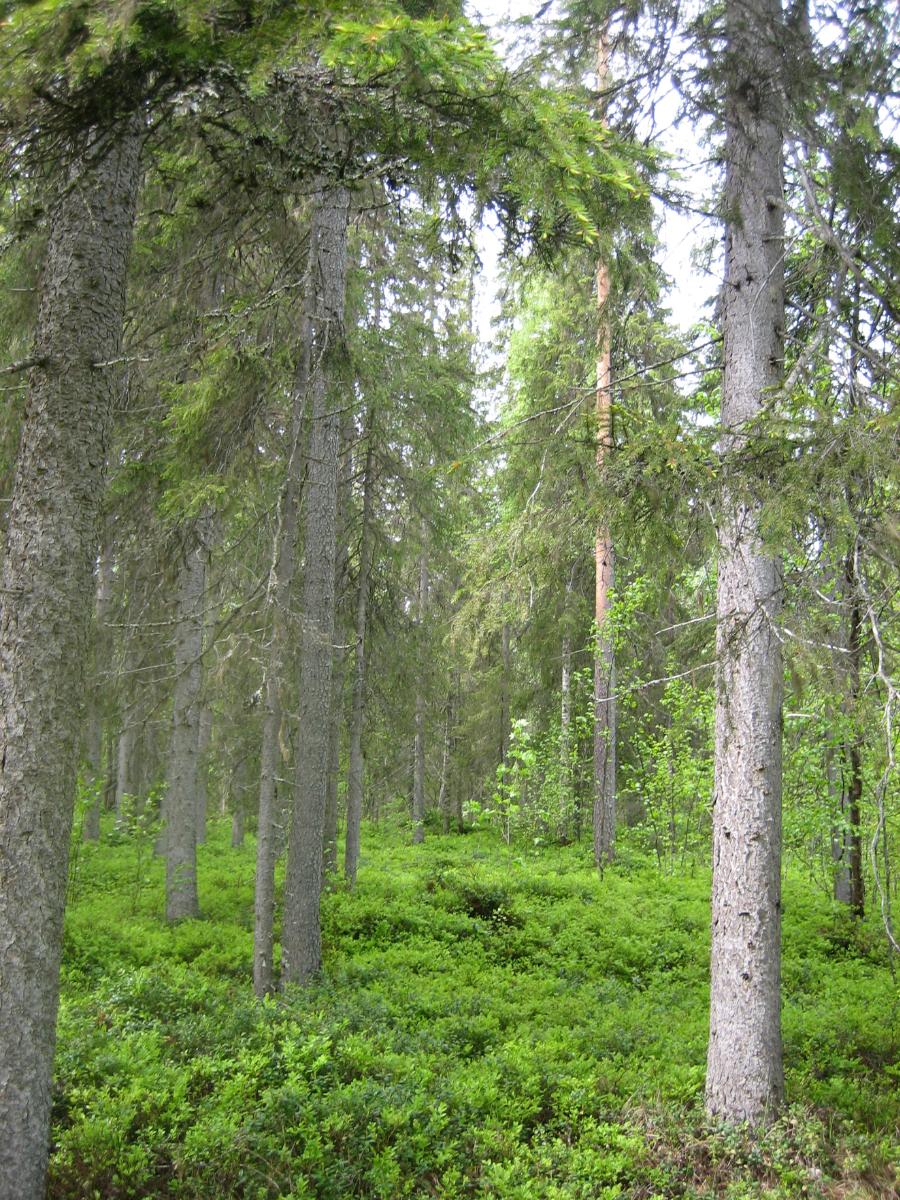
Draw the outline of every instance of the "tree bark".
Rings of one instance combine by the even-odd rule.
[[[207,701],[200,704],[198,724],[196,802],[195,806],[196,828],[196,841],[198,845],[205,843],[207,832],[208,786],[209,772],[209,750],[212,728],[212,711]]]
[[[92,652],[93,679],[89,701],[89,713],[86,746],[88,779],[94,793],[94,798],[85,815],[82,839],[87,842],[98,842],[100,837],[100,821],[103,799],[103,742],[104,720],[107,706],[104,699],[108,691],[108,684],[101,676],[101,666],[107,662],[108,634],[106,627],[112,595],[113,561],[109,545],[103,544],[98,561]]]
[[[39,1200],[44,1191],[64,902],[87,654],[99,506],[111,416],[117,388],[115,370],[101,365],[119,356],[129,252],[140,179],[140,136],[135,126],[113,139],[92,138],[74,150],[70,174],[51,213],[35,341],[36,366],[31,373],[3,563],[0,629],[0,932],[0,1197],[4,1200]]]
[[[418,590],[418,661],[415,709],[414,767],[413,778],[413,844],[421,844],[425,838],[426,770],[426,704],[424,670],[424,628],[428,602],[429,576],[427,545],[423,528],[422,547],[420,553]]]
[[[501,627],[501,685],[500,708],[500,766],[506,766],[509,756],[511,730],[510,707],[511,653],[511,634],[509,622],[504,620]]]
[[[610,531],[606,523],[600,521],[595,532],[595,610],[594,695],[593,843],[595,864],[600,867],[611,862],[614,856],[616,805],[616,738],[615,659],[609,619],[614,581],[614,549]],[[597,338],[597,381],[595,406],[597,430],[596,459],[598,470],[602,474],[613,443],[611,336],[608,308],[610,288],[609,267],[602,259],[596,268],[596,292],[598,315]],[[605,28],[598,41],[597,60],[598,91],[602,92],[609,84],[609,53]],[[602,124],[606,125],[605,114],[601,118]]]
[[[438,801],[438,809],[441,815],[443,832],[448,835],[451,825],[450,792],[451,781],[450,776],[453,715],[453,693],[452,688],[447,697],[445,713],[445,721],[442,756]]]
[[[202,515],[189,524],[180,553],[177,587],[174,666],[176,675],[165,807],[164,851],[166,859],[166,919],[171,922],[200,916],[196,874],[198,754],[205,596],[211,521],[209,515]]]
[[[352,448],[354,428],[352,409],[347,405],[341,435],[341,465],[338,483],[336,524],[339,532],[335,569],[336,620],[335,633],[337,640],[333,653],[331,697],[329,711],[328,775],[323,843],[323,870],[325,877],[335,874],[337,867],[338,799],[339,786],[341,734],[344,718],[344,685],[346,657],[344,620],[338,618],[346,585],[349,560],[348,532],[347,525],[353,470]]]
[[[348,788],[347,795],[347,823],[345,839],[345,876],[351,887],[355,885],[358,867],[364,782],[364,760],[362,747],[365,717],[366,685],[366,626],[372,551],[372,517],[374,486],[372,463],[373,457],[374,413],[371,409],[367,419],[367,438],[363,485],[363,498],[359,572],[357,591],[353,687],[349,736]]]
[[[345,188],[328,182],[314,198],[311,238],[311,275],[315,304],[311,316],[310,439],[304,536],[306,553],[302,600],[299,726],[293,811],[285,881],[282,983],[309,982],[321,968],[320,900],[322,881],[322,851],[328,767],[328,720],[332,675],[332,651],[335,622],[335,570],[337,514],[337,476],[340,434],[340,412],[335,392],[345,351],[343,336],[349,195]]]
[[[271,611],[271,629],[263,688],[265,705],[261,737],[254,916],[253,976],[255,994],[261,998],[274,989],[274,929],[276,841],[274,825],[276,813],[276,784],[283,713],[282,701],[289,621],[288,604],[294,576],[299,505],[303,478],[302,433],[310,366],[310,326],[308,314],[304,313],[301,320],[299,357],[295,377],[292,406],[291,441],[276,530],[266,603]]]
[[[858,705],[861,687],[862,643],[862,614],[856,577],[855,554],[852,548],[847,556],[845,566],[845,583],[848,612],[845,699],[844,705],[847,730],[842,754],[842,848],[841,861],[847,872],[848,893],[847,900],[854,915],[861,918],[864,914],[863,854],[861,826],[861,806],[863,782],[862,767],[862,740],[858,726]]]
[[[718,531],[717,676],[710,1023],[706,1093],[707,1112],[729,1122],[766,1120],[784,1097],[780,1016],[782,670],[778,625],[782,587],[780,562],[764,548],[760,534],[762,487],[736,475],[754,423],[782,375],[783,307],[782,118],[778,0],[727,0],[726,11],[726,269],[723,293],[724,359],[721,442],[724,480]]]

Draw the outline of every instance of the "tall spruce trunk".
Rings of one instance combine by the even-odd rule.
[[[782,113],[780,69],[780,6],[777,0],[726,0],[727,55],[725,60],[727,241],[723,296],[724,354],[721,443],[724,480],[718,524],[717,653],[710,1025],[706,1094],[707,1112],[728,1122],[764,1122],[783,1099],[783,1080],[780,1020],[782,669],[778,629],[782,587],[780,562],[764,548],[760,535],[763,481],[740,475],[752,427],[782,377],[783,308]]]
[[[412,844],[422,844],[425,836],[426,778],[426,706],[425,683],[424,628],[428,602],[429,572],[426,533],[423,527],[423,543],[420,553],[418,591],[418,648],[417,679],[414,718],[415,723],[412,809],[413,827]]]
[[[452,688],[448,694],[446,704],[441,767],[438,798],[438,809],[441,815],[443,834],[450,833],[451,821],[450,799],[451,777],[451,756],[453,717],[453,693]]]
[[[323,839],[323,871],[326,878],[337,871],[337,848],[341,735],[344,721],[344,686],[346,659],[346,633],[343,620],[337,616],[342,612],[341,601],[345,591],[349,560],[348,530],[347,525],[353,470],[352,446],[354,429],[352,410],[348,404],[345,414],[341,436],[341,465],[338,483],[336,524],[338,532],[335,569],[336,642],[333,655],[331,696],[329,712],[328,779],[326,793],[326,806]]]
[[[109,429],[117,383],[115,367],[103,366],[120,355],[128,259],[140,179],[140,136],[135,126],[105,143],[95,138],[74,150],[70,174],[51,212],[35,339],[35,356],[41,364],[31,371],[3,564],[0,628],[0,1133],[0,1200],[38,1200],[44,1193],[64,903],[93,588],[93,562]]]
[[[592,818],[594,859],[599,867],[613,861],[616,811],[616,718],[614,645],[609,621],[614,583],[614,548],[610,530],[606,522],[600,521],[595,532],[595,612],[594,685],[593,804]],[[597,430],[596,459],[598,471],[603,472],[613,441],[611,331],[609,317],[610,274],[608,264],[601,259],[596,268],[596,298],[598,311],[596,389],[595,405]],[[609,83],[609,51],[605,29],[598,39],[597,58],[598,91],[602,93]],[[605,112],[600,121],[605,126]]]
[[[200,764],[198,755],[205,597],[210,528],[210,517],[202,515],[189,524],[181,547],[178,568],[174,657],[175,683],[165,805],[164,851],[166,860],[166,919],[171,922],[199,916],[196,870],[197,826],[197,789]]]
[[[367,421],[367,441],[363,483],[362,524],[356,610],[354,668],[350,726],[344,872],[351,887],[355,885],[358,868],[364,781],[363,735],[365,719],[366,681],[366,625],[372,553],[372,516],[374,485],[372,474],[374,414],[370,409]]]
[[[282,952],[282,983],[307,983],[321,968],[320,902],[322,883],[322,854],[328,769],[328,717],[331,695],[333,642],[335,622],[335,575],[337,516],[337,483],[340,431],[339,380],[343,373],[345,352],[344,325],[349,192],[337,184],[325,184],[314,198],[310,238],[312,292],[316,301],[311,314],[310,441],[306,484],[307,500],[304,528],[305,563],[301,607],[302,617],[299,722],[294,800],[285,882]]]
[[[845,579],[847,618],[844,709],[847,732],[842,750],[841,825],[841,866],[847,873],[847,900],[854,915],[861,918],[864,914],[863,851],[861,825],[861,805],[863,786],[862,757],[862,738],[859,728],[858,708],[861,690],[862,645],[862,612],[856,576],[855,548],[850,550],[845,561]]]
[[[271,614],[270,636],[263,684],[264,704],[260,757],[254,914],[253,970],[255,994],[261,998],[272,992],[274,985],[274,937],[276,841],[274,824],[276,815],[276,779],[281,740],[289,616],[289,600],[295,572],[297,527],[303,476],[303,459],[301,440],[310,372],[310,346],[311,328],[307,312],[300,321],[300,351],[295,375],[292,405],[291,441],[276,528],[266,604]],[[312,304],[308,295],[304,303]]]
[[[100,821],[103,802],[103,732],[107,706],[105,698],[108,691],[108,683],[102,676],[102,667],[108,663],[108,635],[107,624],[112,595],[113,561],[110,547],[104,543],[99,554],[92,643],[92,684],[88,701],[89,714],[86,741],[86,756],[89,781],[95,795],[84,819],[83,838],[85,842],[97,842],[100,837]]]

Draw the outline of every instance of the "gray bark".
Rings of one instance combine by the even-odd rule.
[[[197,776],[195,806],[196,828],[196,841],[198,845],[206,842],[207,826],[209,760],[209,750],[212,728],[212,711],[207,702],[200,706],[198,725],[197,766]]]
[[[87,842],[100,841],[100,820],[103,798],[102,790],[103,772],[102,754],[104,721],[106,706],[104,699],[108,689],[100,674],[101,665],[106,661],[108,633],[106,627],[112,595],[113,561],[110,549],[105,543],[101,549],[98,561],[92,652],[93,678],[88,701],[89,709],[86,749],[88,780],[95,793],[94,800],[84,816],[83,839]]]
[[[140,139],[134,127],[115,141],[77,146],[70,175],[51,213],[35,342],[37,365],[31,373],[3,563],[0,629],[0,1131],[0,1199],[39,1200],[44,1191],[64,902],[87,654],[99,506],[111,414],[117,389],[115,369],[98,365],[119,357],[129,251],[140,178]]]
[[[753,486],[736,479],[733,465],[725,477],[718,528],[717,677],[710,1024],[706,1094],[707,1112],[729,1122],[763,1122],[783,1099],[783,1081],[780,1015],[782,668],[777,626],[782,590],[780,563],[763,546],[759,532],[762,503]],[[728,0],[726,7],[726,211],[728,215],[725,280],[723,293],[724,357],[721,447],[726,465],[739,460],[751,428],[782,375],[783,304],[782,123],[779,35],[781,12],[778,0]]]
[[[442,757],[438,801],[438,808],[441,814],[443,833],[449,833],[451,825],[450,790],[450,771],[453,717],[453,692],[451,689],[447,698],[445,713],[445,722]]]
[[[311,326],[307,309],[312,307],[314,298],[306,295],[299,330],[300,349],[295,374],[291,416],[291,440],[276,530],[266,603],[271,613],[271,630],[263,685],[264,709],[261,740],[254,912],[254,940],[253,963],[254,989],[259,998],[269,994],[274,988],[275,863],[282,838],[277,836],[275,826],[279,816],[277,797],[277,773],[282,737],[284,679],[289,631],[289,601],[295,573],[298,514],[303,482],[303,459],[301,441],[310,374]]]
[[[351,887],[355,885],[359,859],[364,780],[363,734],[365,718],[366,682],[366,652],[365,641],[372,552],[372,514],[374,487],[372,471],[374,413],[370,412],[367,424],[367,444],[363,483],[363,500],[359,574],[357,589],[353,686],[350,723],[347,804],[347,822],[345,840],[345,875]]]
[[[612,543],[606,535],[597,537],[596,564],[596,593],[595,619],[598,629],[594,657],[594,705],[593,808],[592,819],[594,859],[598,866],[612,862],[615,851],[617,714],[615,698],[615,659],[613,642],[607,627],[612,589],[614,585],[614,553]]]
[[[170,922],[199,916],[196,871],[198,755],[206,574],[210,534],[210,517],[203,515],[194,520],[186,530],[178,568],[175,635],[175,687],[165,806],[164,852],[166,859],[166,917]]]
[[[335,636],[337,640],[333,653],[332,680],[329,721],[328,774],[323,842],[323,872],[326,877],[335,873],[337,868],[338,802],[341,736],[344,714],[343,698],[346,654],[343,621],[336,620]],[[348,405],[341,436],[342,464],[338,486],[336,523],[340,534],[336,554],[335,577],[336,609],[340,610],[340,599],[345,589],[349,560],[347,518],[353,470],[351,449],[354,431],[352,413]]]
[[[426,708],[424,658],[424,628],[428,602],[429,574],[427,547],[423,530],[423,543],[420,555],[418,594],[418,627],[419,639],[418,654],[419,658],[416,696],[415,701],[415,727],[412,810],[413,826],[412,844],[421,844],[424,840],[425,832],[424,827],[426,799]]]
[[[118,829],[127,822],[129,815],[129,798],[134,796],[136,789],[131,779],[137,730],[135,725],[136,715],[134,710],[130,708],[125,711],[123,727],[120,731],[116,745],[116,778],[115,801],[116,825]]]
[[[308,498],[304,526],[305,564],[301,605],[302,619],[299,722],[294,800],[285,880],[282,983],[307,983],[321,967],[320,901],[322,882],[322,852],[328,768],[328,715],[331,695],[332,655],[335,621],[335,573],[337,517],[337,475],[340,437],[340,417],[336,386],[345,351],[343,334],[349,194],[342,186],[325,184],[314,198],[310,240],[311,284],[315,303],[311,313],[310,408],[311,429],[306,488]]]
[[[504,621],[501,628],[501,681],[500,714],[500,765],[505,765],[508,759],[510,744],[510,688],[511,666],[511,635],[509,623]]]

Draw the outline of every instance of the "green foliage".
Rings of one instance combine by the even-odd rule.
[[[166,928],[161,919],[161,863],[148,864],[149,885],[129,916],[135,852],[128,844],[83,847],[81,896],[68,914],[55,1100],[50,1198],[143,1196],[291,1198],[416,1197],[571,1200],[603,1197],[822,1197],[880,1181],[887,1196],[897,1159],[889,1137],[897,1116],[895,996],[878,940],[850,941],[831,907],[794,876],[785,885],[785,1036],[791,1109],[762,1139],[708,1128],[702,1116],[708,953],[708,874],[660,876],[636,845],[623,838],[620,864],[598,877],[583,846],[529,853],[508,850],[492,835],[432,839],[425,847],[404,848],[390,830],[367,829],[358,891],[335,890],[324,898],[325,975],[318,985],[260,1004],[250,990],[253,850],[229,851],[218,828],[200,854],[203,920]]]

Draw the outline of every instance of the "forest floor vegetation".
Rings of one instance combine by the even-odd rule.
[[[398,823],[365,828],[358,888],[351,894],[338,881],[323,899],[325,971],[319,984],[259,1003],[251,991],[254,845],[232,851],[224,824],[214,825],[200,855],[202,919],[167,927],[163,919],[162,862],[152,857],[150,834],[77,847],[72,861],[55,1083],[50,1198],[187,1197],[206,1200],[284,1200],[423,1197],[517,1200],[666,1200],[677,1197],[825,1197],[841,1200],[895,1197],[900,1183],[898,996],[875,920],[855,926],[800,873],[788,869],[784,889],[784,1030],[788,1107],[765,1134],[715,1129],[702,1114],[708,1012],[709,874],[705,868],[667,876],[625,838],[616,865],[598,877],[587,844],[532,852],[500,843],[494,834],[430,837],[414,848]]]

